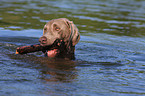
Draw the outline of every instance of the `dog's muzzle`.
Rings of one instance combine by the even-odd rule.
[[[39,40],[40,44],[45,45],[47,42],[47,38],[44,36],[42,36],[42,38],[41,36]]]
[[[51,46],[50,44],[49,47],[49,48],[42,51],[45,55],[45,56],[52,57],[56,57],[61,51],[61,50],[65,49],[63,48],[65,45],[65,44],[63,40],[57,40],[59,39],[55,40],[55,41]],[[45,44],[46,40],[45,37],[42,36],[40,39],[41,40],[39,40],[42,45],[43,46],[47,46],[49,45],[46,45]],[[42,42],[43,42],[43,43],[42,44]]]

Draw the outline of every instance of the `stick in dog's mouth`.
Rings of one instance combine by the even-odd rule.
[[[60,40],[55,40],[55,42],[51,45],[49,46],[53,46],[49,49],[43,50],[43,51],[45,55],[46,56],[51,57],[55,57],[59,54],[62,49],[63,51],[62,46],[64,46],[64,41]]]
[[[52,53],[56,53],[57,50],[56,49],[59,49],[63,45],[64,42],[62,40],[55,40],[55,42],[52,45],[46,45],[46,46],[43,46],[41,44],[35,44],[36,45],[22,46],[22,47],[19,47],[16,49],[16,54],[27,54],[27,53],[32,53],[33,52],[41,51],[45,53],[46,51],[50,51],[49,55],[51,53],[52,54]],[[51,51],[52,49],[53,51]],[[54,50],[55,49],[55,50]]]

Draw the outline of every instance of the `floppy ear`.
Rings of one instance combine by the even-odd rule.
[[[73,22],[68,20],[69,19],[63,18],[64,21],[69,28],[70,30],[69,42],[72,42],[73,47],[74,46],[79,42],[80,38],[80,32],[79,34],[78,29]]]
[[[74,46],[79,42],[80,38],[80,33],[78,32],[78,28],[75,26],[73,22],[70,23],[70,24],[72,36],[71,35],[72,41],[72,45]]]

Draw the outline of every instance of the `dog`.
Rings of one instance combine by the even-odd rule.
[[[80,32],[79,34],[78,29],[73,22],[65,18],[60,18],[58,19],[54,19],[50,21],[47,23],[46,24],[43,29],[43,35],[44,36],[40,37],[39,41],[42,46],[51,45],[55,43],[58,43],[59,47],[58,48],[54,48],[50,50],[45,51],[43,52],[46,56],[51,57],[55,57],[69,59],[75,59],[74,53],[75,51],[75,45],[79,42],[80,38]],[[59,41],[61,42],[58,42]]]

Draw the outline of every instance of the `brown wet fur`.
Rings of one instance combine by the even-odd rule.
[[[80,35],[77,28],[73,22],[65,18],[60,18],[58,19],[54,19],[50,21],[47,23],[46,24],[43,29],[43,35],[44,36],[40,37],[39,41],[41,45],[45,46],[46,45],[52,45],[58,38],[58,40],[62,40],[64,43],[59,49],[60,52],[54,57],[58,57],[71,59],[75,59],[74,58],[75,45],[79,42],[80,38]]]

